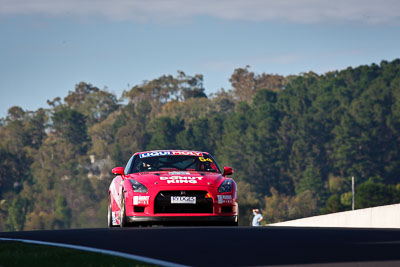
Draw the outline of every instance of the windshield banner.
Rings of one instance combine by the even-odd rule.
[[[201,157],[204,155],[200,152],[186,151],[157,151],[155,152],[149,152],[140,154],[140,158],[152,157],[161,156],[172,155],[191,156],[197,156]]]

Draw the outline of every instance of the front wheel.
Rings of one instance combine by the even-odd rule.
[[[120,216],[120,227],[126,227],[127,225],[126,217],[125,202],[125,197],[123,192],[121,198]]]
[[[238,222],[225,222],[217,224],[219,226],[238,226]]]
[[[236,226],[237,228],[238,224],[238,221],[234,222],[233,222],[228,226]]]

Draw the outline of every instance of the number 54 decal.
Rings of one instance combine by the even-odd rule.
[[[199,157],[199,160],[203,162],[207,162],[208,161],[212,163],[212,160],[209,158]]]

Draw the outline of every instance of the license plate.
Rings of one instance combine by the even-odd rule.
[[[196,204],[196,197],[190,196],[171,196],[171,204]]]

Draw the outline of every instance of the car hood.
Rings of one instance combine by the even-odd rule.
[[[146,172],[131,174],[128,177],[137,181],[141,183],[147,187],[160,186],[177,186],[181,185],[190,186],[190,185],[197,186],[207,186],[218,187],[222,182],[225,178],[219,173],[196,172],[176,171],[172,171],[168,172]]]

